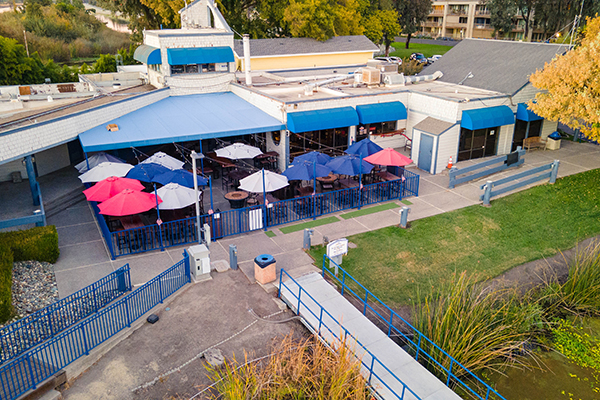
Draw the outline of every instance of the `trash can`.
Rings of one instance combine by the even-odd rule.
[[[556,131],[554,132],[548,136],[547,144],[546,145],[546,149],[551,150],[557,150],[560,148],[561,142],[561,135]]]
[[[254,261],[254,267],[255,279],[258,283],[262,284],[266,284],[272,282],[276,280],[276,262],[273,256],[268,254],[263,254],[256,257]]]

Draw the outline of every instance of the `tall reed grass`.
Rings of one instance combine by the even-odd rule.
[[[283,399],[281,400],[306,399],[339,400],[365,400],[369,398],[369,394],[366,381],[360,373],[360,361],[355,358],[345,344],[340,342],[331,349],[327,347],[315,336],[300,341],[294,340],[292,334],[289,334],[273,347],[270,357],[260,362],[249,361],[249,355],[245,353],[244,362],[233,361],[227,362],[221,367],[213,367],[207,366],[208,374],[215,383],[216,393],[213,398],[227,400],[255,399],[266,400]]]
[[[464,272],[448,280],[441,288],[426,295],[424,301],[418,303],[413,316],[415,327],[466,368],[476,374],[489,370],[500,371],[510,365],[524,367],[530,367],[532,359],[524,356],[531,354],[527,349],[536,332],[542,328],[542,318],[543,310],[536,304],[521,299],[516,291],[507,289],[494,290],[478,285],[475,275],[468,276]],[[451,363],[450,358],[429,342],[422,341],[422,349],[448,369]],[[430,362],[426,366],[444,381],[448,375],[438,366]],[[452,373],[460,378],[468,378],[467,372],[454,364]]]

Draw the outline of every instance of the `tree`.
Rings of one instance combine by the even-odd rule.
[[[369,16],[365,18],[363,25],[365,29],[364,34],[373,42],[377,44],[385,44],[385,56],[389,55],[389,48],[392,42],[393,43],[396,36],[400,34],[401,28],[398,22],[399,17],[397,11],[393,10],[377,10]]]
[[[533,86],[541,90],[536,96],[535,100],[528,103],[529,108],[540,116],[553,121],[558,121],[574,129],[578,129],[589,138],[600,141],[600,78],[600,16],[593,19],[587,17],[587,24],[584,30],[584,35],[580,45],[565,54],[556,58],[551,63],[546,63],[543,70],[539,70],[529,78]]]
[[[117,72],[116,64],[116,60],[114,56],[110,54],[102,54],[98,60],[94,63],[93,68],[94,73]]]
[[[357,0],[339,0],[338,2],[331,0],[291,0],[289,5],[285,10],[284,15],[284,19],[289,25],[291,34],[296,37],[308,37],[324,41],[334,36],[343,35],[355,35],[362,34],[363,28],[360,23],[361,16],[358,11],[359,3]]]
[[[499,33],[506,35],[512,30],[513,26],[514,17],[517,13],[516,3],[512,0],[490,0],[486,2],[487,7],[490,12],[491,25],[494,30],[494,35],[497,37]]]
[[[400,17],[399,19],[399,23],[402,30],[407,36],[405,48],[408,49],[412,34],[416,32],[420,29],[422,23],[424,23],[431,10],[432,5],[430,0],[398,0],[396,7],[396,9]]]

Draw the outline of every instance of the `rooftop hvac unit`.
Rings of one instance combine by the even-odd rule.
[[[404,76],[403,74],[393,73],[385,73],[383,77],[383,81],[385,85],[404,85]]]
[[[363,68],[362,73],[362,80],[364,84],[370,85],[379,84],[381,79],[381,73],[378,69],[370,68]]]
[[[388,73],[393,72],[398,73],[398,64],[389,63],[385,62],[380,65],[380,70],[383,72]]]

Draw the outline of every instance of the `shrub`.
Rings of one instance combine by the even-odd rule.
[[[214,382],[219,395],[214,397],[225,400],[251,399],[297,399],[366,400],[369,394],[366,382],[360,371],[361,363],[352,354],[344,343],[338,343],[331,352],[316,336],[302,341],[294,341],[291,333],[273,348],[272,354],[261,364],[247,360],[249,354],[245,353],[245,361],[242,365],[235,361],[226,363],[222,368],[207,367],[209,375]]]
[[[10,247],[0,240],[0,324],[10,319],[12,312],[12,279],[13,255]]]
[[[26,230],[13,231],[0,233],[0,243],[4,244],[12,250],[14,261],[27,261],[31,260],[44,261],[51,263],[55,263],[59,256],[58,239],[58,235],[55,226],[47,226],[43,227],[36,227]]]

